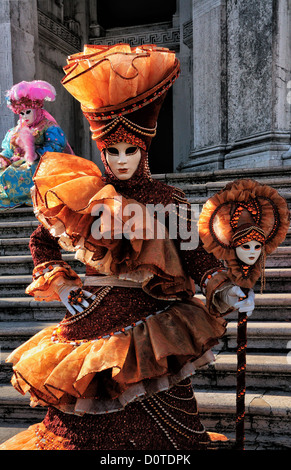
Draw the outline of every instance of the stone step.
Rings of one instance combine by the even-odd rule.
[[[60,301],[44,302],[36,301],[30,296],[20,297],[0,298],[0,330],[2,321],[6,322],[9,321],[15,322],[19,321],[21,322],[44,321],[59,322],[64,316],[66,312],[66,309]]]
[[[207,199],[222,190],[229,181],[209,182],[204,184],[194,183],[196,182],[190,183],[187,181],[181,182],[180,180],[179,185],[180,189],[184,191],[188,198],[205,198]],[[287,202],[290,202],[291,194],[291,184],[289,178],[287,178],[278,180],[275,184],[270,180],[264,180],[264,183],[272,187],[277,190],[282,197],[286,198]]]
[[[27,320],[43,320],[47,319],[50,321],[54,320],[59,321],[64,310],[62,303],[57,301],[49,302],[43,302],[35,301],[32,297],[27,295],[26,297],[4,297],[0,298],[0,321]],[[291,317],[291,294],[256,294],[256,307],[248,321],[258,321],[262,320],[275,321],[290,321]],[[233,312],[227,316],[228,321],[237,319],[237,312]],[[204,296],[198,294],[197,297],[204,301]]]
[[[0,384],[4,385],[10,383],[13,372],[12,367],[13,367],[11,363],[9,363],[5,362],[7,358],[10,353],[10,351],[5,351],[1,350],[0,353]]]
[[[291,358],[289,354],[291,351],[291,343],[290,348],[283,353],[268,353],[268,351],[263,353],[249,353],[247,350],[246,367],[246,386],[247,390],[255,390],[259,388],[272,391],[279,390],[287,392],[291,394]],[[236,385],[237,365],[237,357],[236,353],[222,352],[216,355],[214,362],[198,370],[192,380],[195,391],[201,388],[212,390],[227,388],[235,389]]]
[[[32,272],[34,267],[31,255],[19,255],[15,256],[0,256],[0,280],[2,276],[13,275],[32,274]],[[79,261],[75,259],[74,253],[66,253],[62,255],[64,261],[68,262],[73,269],[78,272],[85,272],[85,266]]]
[[[27,220],[34,220],[36,219],[33,211],[33,207],[29,206],[23,206],[21,207],[16,207],[18,208],[4,210],[0,209],[0,221],[4,221]]]
[[[33,231],[37,228],[39,224],[38,220],[35,219],[29,220],[3,221],[1,219],[0,226],[0,238],[25,238],[30,237]]]
[[[60,321],[64,315],[65,309],[62,303],[57,301],[49,302],[44,302],[36,301],[29,295],[24,296],[22,290],[19,296],[6,296],[0,297],[0,321],[46,321]],[[263,294],[257,294],[255,299],[256,307],[248,321],[267,321],[282,322],[291,320],[291,293],[277,294],[278,293],[270,294],[265,293]],[[1,277],[1,285],[16,290],[19,282],[19,290],[23,288],[29,284],[31,280],[31,276],[17,276],[12,285],[8,284],[13,277]],[[227,315],[227,321],[237,319],[237,312],[233,312]],[[201,294],[197,294],[198,298],[205,302],[205,297]],[[81,274],[80,276],[82,280],[85,277]]]
[[[280,268],[291,267],[291,246],[279,246],[273,253],[266,258],[266,267],[269,268]]]
[[[283,293],[287,292],[291,292],[291,268],[265,268],[265,279],[266,281],[265,292]],[[260,282],[257,282],[254,288],[254,292],[260,292]]]
[[[29,243],[29,237],[22,238],[4,238],[0,239],[0,258],[5,257],[30,256]],[[267,257],[266,262],[266,267],[291,267],[291,246],[279,246],[276,251]],[[63,255],[68,253],[62,250]]]
[[[6,238],[0,239],[0,256],[20,256],[27,255],[31,256],[29,245],[30,238],[29,237],[26,237],[22,238]],[[65,254],[66,252],[62,249],[61,248],[61,252]]]
[[[255,308],[252,314],[248,318],[248,322],[253,321],[291,321],[291,293],[256,293],[255,300]],[[237,312],[235,311],[227,315],[227,320],[235,320],[237,317]]]
[[[6,239],[4,238],[0,239],[0,256],[13,256],[26,255],[30,255],[29,242],[29,237],[24,237],[22,238],[11,238]]]
[[[207,201],[212,195],[213,194],[210,194],[206,196],[200,196],[196,194],[196,192],[191,193],[191,190],[186,191],[186,188],[182,187],[182,188],[185,192],[188,200],[191,204],[192,205],[194,205],[193,210],[194,208],[196,213],[199,209],[199,213],[201,212],[204,205]],[[288,206],[289,210],[291,209],[291,192],[287,193],[281,192],[281,196],[285,198]]]
[[[39,331],[46,327],[50,326],[55,323],[48,322],[44,321],[37,321],[28,322],[30,321],[20,322],[15,321],[13,322],[0,322],[0,342],[2,350],[7,350],[5,351],[13,350],[26,341],[34,335]]]
[[[40,407],[31,408],[29,402],[30,404],[30,400],[29,393],[23,396],[12,387],[12,385],[0,385],[0,420],[6,423],[31,423],[41,421],[44,417],[46,413],[46,408]]]
[[[0,256],[0,279],[2,277],[18,275],[31,275],[34,266],[30,255],[20,255],[16,256]],[[291,292],[291,267],[288,268],[284,267],[269,267],[265,269],[266,285],[265,291],[276,292],[282,293],[283,292]],[[62,255],[65,262],[66,260],[77,273],[85,273],[85,266],[79,261],[75,259],[74,253],[66,253]],[[260,283],[258,282],[254,288],[258,293],[260,290]]]
[[[254,321],[252,322],[248,322],[247,329],[247,345],[248,351],[287,351],[288,345],[290,345],[291,337],[291,322],[263,322],[265,321],[258,322]],[[227,326],[227,331],[224,337],[222,338],[219,346],[221,350],[236,351],[237,343],[237,321],[230,321]],[[223,344],[224,347],[220,346]]]
[[[41,223],[36,218],[32,211],[31,216],[23,217],[15,212],[15,214],[11,213],[11,217],[7,220],[0,215],[0,238],[11,238],[20,236],[23,237],[29,237],[34,229]],[[223,188],[227,181],[214,183],[200,184],[193,183],[189,184],[188,182],[177,185],[180,189],[184,191],[189,202],[198,206],[200,211],[208,199]],[[285,198],[290,208],[291,206],[291,186],[289,181],[290,189],[286,190],[287,189],[278,190],[281,196]],[[17,231],[17,226],[19,227],[18,232]]]
[[[291,244],[291,228],[290,226],[285,239],[281,244],[281,246],[290,246]]]
[[[246,392],[245,403],[246,407],[245,424],[246,443],[245,450],[281,449],[290,450],[290,440],[291,430],[290,425],[291,397],[283,392],[267,392],[263,389],[252,392]],[[207,389],[195,391],[199,412],[202,421],[208,431],[223,433],[230,439],[232,445],[234,441],[235,429],[236,395],[234,390],[228,390],[210,391]],[[29,403],[29,397],[21,395],[10,386],[2,385],[0,389],[0,421],[2,442],[12,435],[23,429],[25,424],[30,425],[42,420],[47,410],[42,407],[30,408]]]
[[[291,322],[255,322],[248,322],[247,335],[247,339],[248,351],[286,351],[291,340]],[[44,321],[40,320],[38,321],[6,321],[0,322],[0,343],[3,350],[9,350],[14,349],[42,329],[57,322]],[[217,352],[222,351],[236,351],[237,321],[230,321],[227,326],[226,334],[220,340],[218,345],[213,349]]]
[[[246,450],[284,450],[290,450],[291,446],[291,430],[290,423],[291,401],[291,395],[284,392],[268,391],[258,389],[255,391],[247,391],[245,398],[245,408],[246,412],[245,416]],[[236,394],[234,390],[224,390],[212,391],[206,390],[197,390],[195,393],[202,422],[208,431],[223,433],[230,439],[234,439],[235,427],[236,399]]]
[[[193,183],[203,185],[215,182],[222,182],[226,183],[237,179],[241,177],[246,178],[254,179],[263,184],[267,184],[273,187],[284,187],[291,188],[291,166],[286,166],[282,167],[256,168],[244,168],[243,175],[238,175],[238,169],[224,169],[216,170],[174,173],[160,174],[154,174],[153,178],[164,182],[170,185],[180,185],[184,183],[191,184]]]
[[[222,170],[204,171],[176,173],[162,174],[158,174],[152,175],[154,179],[157,179],[171,185],[188,189],[193,193],[195,189],[197,194],[213,194],[222,189],[224,185],[238,178],[237,169],[224,169]],[[251,178],[260,182],[271,186],[278,190],[291,191],[291,166],[283,167],[252,169],[244,169],[243,178]],[[35,218],[32,207],[24,206],[19,208],[4,210],[0,210],[0,220],[12,221],[16,220],[35,220]]]
[[[279,390],[291,393],[291,357],[287,354],[291,354],[291,343],[289,351],[287,348],[285,353],[247,353],[246,384],[248,390],[255,390],[262,387],[266,390]],[[233,390],[236,386],[237,354],[223,351],[217,354],[214,362],[198,370],[192,379],[195,390],[207,388],[213,390],[228,388]],[[9,384],[13,373],[12,368],[12,364],[5,362],[11,351],[0,351],[0,384]]]

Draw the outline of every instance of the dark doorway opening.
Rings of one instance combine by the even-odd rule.
[[[158,120],[157,134],[153,139],[149,151],[149,165],[152,174],[170,173],[173,172],[173,108],[172,89],[169,90],[161,109]]]
[[[140,1],[132,0],[121,1],[119,0],[97,0],[98,23],[105,29],[120,27],[136,26],[151,23],[156,23],[170,21],[176,10],[176,0],[138,0]]]

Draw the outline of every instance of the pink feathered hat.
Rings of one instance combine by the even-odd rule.
[[[54,101],[56,96],[56,92],[54,87],[46,81],[36,80],[31,82],[23,81],[15,85],[6,93],[7,105],[15,114],[19,114],[22,111],[26,109],[33,109],[42,108],[45,100],[48,101]]]

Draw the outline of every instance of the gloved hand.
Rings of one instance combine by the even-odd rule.
[[[75,303],[70,302],[69,296],[73,297],[77,292],[80,288],[77,286],[70,283],[66,283],[58,287],[58,294],[61,301],[72,315],[74,315],[81,312],[91,304],[85,299],[95,300],[96,296],[90,292],[81,289],[79,298],[80,302]],[[76,296],[76,297],[78,301],[78,296]],[[74,295],[71,295],[71,291],[72,293]]]
[[[255,301],[255,295],[252,289],[249,289],[247,295],[243,292],[239,286],[234,285],[227,288],[220,292],[221,299],[227,304],[232,307],[241,312],[247,312],[249,317],[254,309],[255,307],[254,299]]]

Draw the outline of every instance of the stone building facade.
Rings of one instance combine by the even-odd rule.
[[[290,99],[291,79],[291,0],[166,0],[139,0],[138,5],[135,0],[43,0],[1,0],[0,5],[0,54],[2,66],[0,70],[1,102],[0,138],[4,137],[6,130],[15,124],[15,116],[7,109],[4,97],[5,91],[18,81],[40,79],[49,81],[57,89],[57,100],[46,106],[66,132],[75,153],[99,163],[99,154],[90,138],[89,128],[79,109],[79,105],[61,85],[66,56],[82,50],[84,44],[110,44],[125,42],[135,45],[152,43],[175,50],[181,62],[181,75],[168,95],[160,117],[158,133],[150,152],[152,172],[156,173],[262,167],[277,167],[291,165],[291,145],[290,141],[291,107]]]

